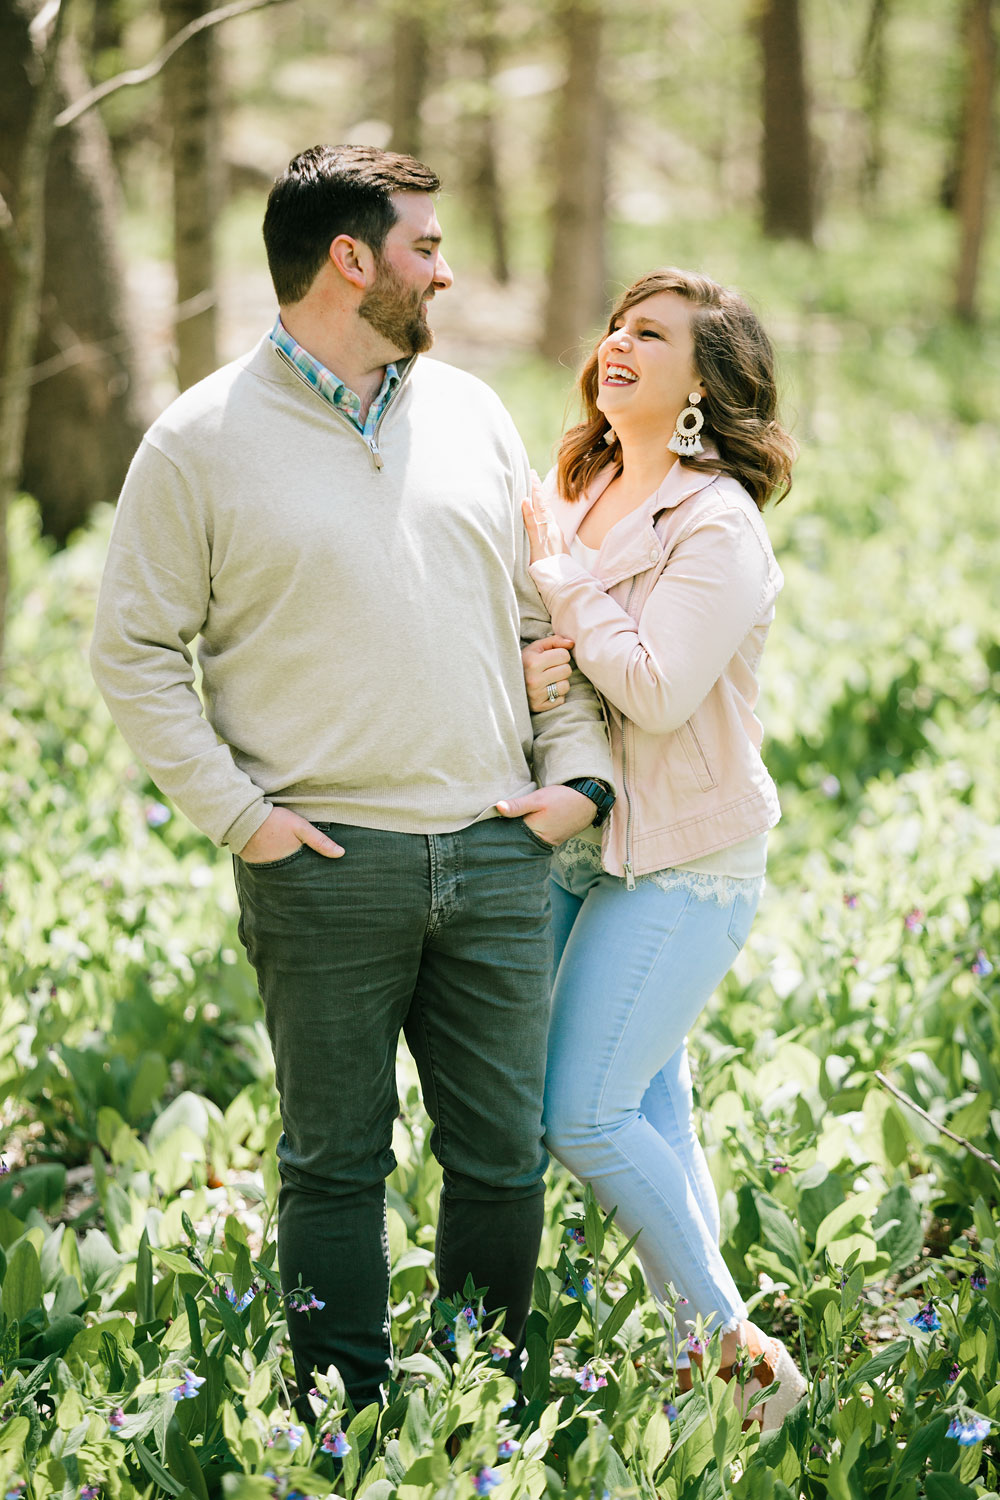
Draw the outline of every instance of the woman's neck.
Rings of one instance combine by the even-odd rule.
[[[641,499],[654,493],[677,461],[677,456],[670,452],[661,438],[652,441],[641,439],[630,439],[619,434],[619,442],[621,450],[619,484],[622,490]]]

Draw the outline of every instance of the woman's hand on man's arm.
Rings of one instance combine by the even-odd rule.
[[[533,713],[543,713],[559,706],[569,692],[572,669],[570,651],[574,643],[570,638],[554,635],[530,643],[522,651],[522,662],[529,705]]]

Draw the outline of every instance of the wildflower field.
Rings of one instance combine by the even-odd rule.
[[[998,390],[997,342],[914,322],[894,300],[897,261],[872,272],[862,306],[844,264],[807,289],[811,322],[785,358],[804,452],[794,492],[771,521],[786,584],[765,661],[766,754],[779,782],[785,816],[773,839],[767,892],[749,946],[691,1038],[701,1125],[722,1201],[723,1250],[761,1325],[783,1336],[809,1377],[809,1397],[777,1433],[743,1432],[707,1329],[704,1371],[687,1395],[674,1389],[671,1339],[615,1229],[562,1170],[553,1169],[521,1400],[502,1371],[503,1337],[484,1324],[473,1290],[432,1339],[433,1239],[438,1176],[411,1068],[405,1057],[389,1210],[396,1366],[388,1409],[345,1413],[335,1373],[320,1381],[316,1428],[303,1427],[289,1406],[288,1320],[310,1316],[310,1287],[283,1303],[275,1279],[276,1102],[254,981],[239,948],[229,864],[161,800],[113,730],[89,678],[84,656],[110,513],[57,556],[37,541],[30,501],[13,515],[15,581],[0,774],[2,1164],[0,1199],[0,1481],[7,1500],[347,1496],[371,1500],[543,1496],[761,1500],[962,1500],[997,1495],[1000,1466],[1000,1256],[997,1251],[1000,1138],[1000,756],[1000,654],[996,613]],[[548,371],[523,363],[495,377],[543,463],[566,393]]]

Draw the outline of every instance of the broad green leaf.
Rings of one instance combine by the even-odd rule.
[[[40,1261],[33,1244],[26,1237],[14,1250],[9,1259],[3,1285],[3,1310],[5,1318],[10,1322],[23,1320],[27,1314],[39,1308],[42,1304],[43,1284]]]
[[[878,1189],[869,1189],[851,1196],[826,1215],[817,1229],[815,1243],[817,1255],[836,1239],[842,1237],[842,1232],[859,1219],[866,1222],[878,1203],[880,1194]]]

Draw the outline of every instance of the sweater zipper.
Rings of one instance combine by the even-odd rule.
[[[377,442],[379,429],[390,408],[394,403],[402,387],[408,378],[414,362],[412,357],[379,416],[371,437],[366,437],[351,419],[325,398],[297,368],[280,347],[275,345],[277,351],[300,380],[349,430],[363,442],[369,452],[376,471],[380,471],[385,467]]]
[[[634,891],[636,887],[632,861],[632,846],[633,804],[628,783],[629,776],[628,721],[623,713],[622,718],[622,742],[623,752],[622,787],[628,808],[626,822],[625,845],[625,858],[623,866],[627,891]],[[634,577],[626,601],[625,612],[629,612],[637,581]]]

